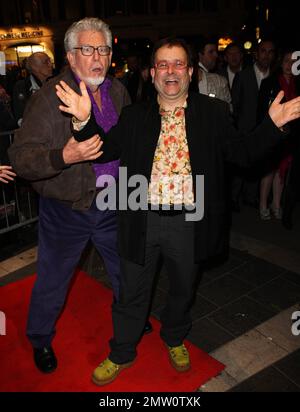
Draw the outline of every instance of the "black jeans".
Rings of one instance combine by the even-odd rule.
[[[120,300],[113,305],[112,313],[113,317],[114,335],[110,342],[111,350],[109,357],[115,363],[122,364],[133,360],[136,356],[136,347],[143,333],[143,329],[147,318],[151,302],[153,283],[155,277],[160,256],[164,259],[168,274],[170,287],[166,304],[161,314],[161,336],[168,346],[177,346],[181,345],[192,325],[190,312],[195,292],[195,285],[200,266],[194,263],[194,222],[185,222],[185,212],[177,215],[163,215],[149,210],[147,220],[147,232],[145,258],[145,264],[141,265],[122,259],[121,260]]]

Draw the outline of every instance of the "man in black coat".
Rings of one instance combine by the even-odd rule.
[[[218,74],[226,78],[228,82],[230,90],[231,91],[235,77],[243,68],[243,50],[240,44],[236,43],[230,43],[224,51],[224,59],[226,63],[225,67],[219,70]]]
[[[246,136],[240,135],[231,124],[228,105],[220,100],[188,92],[193,70],[189,49],[184,41],[177,39],[164,39],[157,43],[153,52],[151,74],[159,97],[151,102],[132,105],[123,110],[118,125],[106,136],[103,130],[96,127],[84,87],[81,97],[62,82],[57,88],[57,94],[66,106],[60,106],[62,111],[73,114],[77,140],[83,140],[98,131],[103,140],[103,161],[120,156],[122,168],[119,181],[118,244],[121,260],[121,274],[120,299],[113,307],[114,336],[110,342],[112,352],[95,370],[92,377],[94,384],[104,385],[113,381],[123,369],[132,365],[136,356],[136,348],[143,331],[151,300],[153,280],[159,258],[163,257],[169,274],[170,288],[166,305],[161,315],[161,336],[166,345],[172,366],[182,373],[190,368],[189,354],[183,342],[191,327],[192,322],[190,313],[201,262],[223,251],[228,239],[225,198],[225,163],[232,162],[247,166],[277,144],[285,134],[281,129],[284,124],[300,116],[300,98],[282,105],[283,92],[277,96],[267,117],[257,130]],[[146,182],[140,208],[132,208],[132,200],[135,196],[132,181],[139,178]],[[103,199],[101,191],[98,206],[103,206]],[[127,179],[121,174],[126,171]],[[125,188],[129,195],[123,195]],[[183,185],[175,185],[181,180]]]
[[[233,112],[238,129],[244,133],[248,133],[255,129],[258,123],[257,118],[257,113],[258,95],[262,80],[268,77],[275,58],[275,47],[273,42],[266,39],[257,45],[256,60],[254,64],[247,67],[236,75],[234,79],[231,91],[232,98]],[[251,170],[235,169],[232,181],[232,199],[234,210],[239,210],[241,194],[245,204],[256,207],[258,199],[258,182],[261,177],[261,171],[258,167]]]

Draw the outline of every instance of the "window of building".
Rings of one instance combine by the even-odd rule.
[[[106,17],[118,15],[126,15],[126,0],[116,0],[110,2],[106,1],[102,2],[104,7],[104,13]]]
[[[53,52],[49,48],[39,44],[33,43],[19,43],[6,49],[5,51],[6,63],[6,67],[8,70],[13,67],[17,66],[21,68],[24,67],[25,59],[29,57],[32,53],[39,52],[45,52],[50,58],[54,65],[54,57]]]
[[[58,4],[58,10],[59,20],[66,20],[66,12],[65,3],[61,1],[59,1]]]
[[[179,0],[179,6],[180,12],[186,13],[189,12],[197,12],[198,10],[198,1],[196,0],[188,0],[190,1],[183,0]]]
[[[67,20],[77,20],[83,18],[85,15],[85,4],[84,0],[64,0],[64,2],[58,1],[60,6],[62,2],[62,8],[63,6],[65,10],[64,12],[66,21]]]
[[[31,21],[31,14],[27,7],[25,7],[26,5],[25,3],[18,1],[16,2],[15,3],[15,10],[17,17],[19,23],[22,24],[30,23]]]
[[[166,12],[169,14],[175,14],[177,10],[177,6],[178,4],[177,0],[167,0],[166,3]]]
[[[154,14],[158,14],[158,0],[151,0],[150,4],[151,10],[152,13]]]
[[[50,1],[51,0],[41,0],[41,5],[42,13],[41,11],[43,21],[44,21],[48,22],[52,20],[51,10]]]
[[[217,12],[218,10],[218,0],[203,0],[203,10],[206,12]]]
[[[104,0],[94,0],[94,5],[95,17],[105,16],[104,15]]]
[[[148,12],[148,4],[147,0],[128,0],[128,10],[129,10],[131,14],[147,14]]]

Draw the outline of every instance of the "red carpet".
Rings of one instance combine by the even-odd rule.
[[[171,367],[165,347],[159,336],[160,323],[153,318],[154,333],[144,337],[138,348],[138,356],[135,364],[130,368],[122,372],[114,383],[100,388],[91,383],[90,377],[93,370],[107,355],[109,351],[108,341],[112,334],[111,315],[111,306],[112,296],[111,291],[80,271],[71,290],[65,310],[57,325],[57,334],[54,341],[54,346],[58,359],[58,368],[55,374],[43,375],[33,365],[31,347],[25,336],[26,321],[31,290],[34,280],[34,276],[25,279],[0,288],[0,310],[6,314],[6,336],[0,336],[0,391],[5,392],[17,391],[22,392],[89,392],[93,391],[114,392],[189,392],[194,391],[207,381],[221,372],[225,367],[187,341],[192,361],[192,367],[189,372],[180,374]]]

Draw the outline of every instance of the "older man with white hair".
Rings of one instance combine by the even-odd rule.
[[[96,206],[96,195],[101,188],[96,187],[97,178],[103,174],[117,175],[120,162],[116,161],[100,165],[94,162],[101,154],[101,143],[99,137],[94,137],[84,142],[78,142],[71,136],[70,117],[59,110],[59,100],[56,95],[55,85],[61,81],[65,81],[75,90],[80,91],[79,85],[85,84],[90,97],[95,119],[102,128],[107,131],[117,123],[122,108],[130,103],[129,95],[123,85],[117,80],[107,75],[111,62],[112,54],[112,34],[107,24],[96,18],[86,18],[70,26],[65,36],[65,48],[70,66],[61,74],[49,82],[31,98],[21,129],[16,134],[14,143],[10,150],[10,158],[15,171],[22,177],[30,181],[40,195],[39,224],[38,272],[31,299],[27,330],[27,334],[34,349],[34,360],[37,367],[43,373],[53,372],[57,366],[57,361],[52,345],[55,332],[55,323],[62,309],[76,265],[85,246],[90,239],[103,258],[106,268],[111,280],[115,297],[118,298],[119,278],[119,258],[116,247],[116,217],[114,211],[99,211]]]

